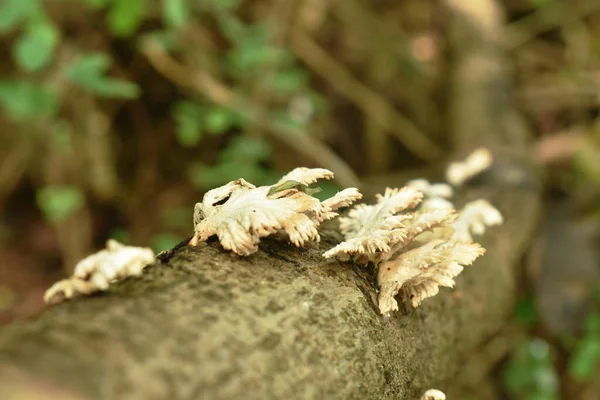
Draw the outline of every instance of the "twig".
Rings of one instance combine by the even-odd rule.
[[[252,123],[264,129],[274,137],[293,148],[303,155],[335,173],[336,180],[343,186],[350,187],[356,187],[360,185],[360,180],[348,165],[330,149],[322,143],[306,134],[299,129],[276,121],[271,118],[266,117],[266,111],[258,108],[239,95],[233,92],[226,86],[212,77],[202,70],[190,71],[175,61],[158,43],[148,41],[142,47],[142,51],[156,69],[167,78],[178,84],[192,89],[207,96],[212,101],[222,106],[242,111]]]
[[[428,161],[433,162],[438,161],[443,154],[442,149],[428,139],[426,135],[409,120],[400,114],[381,96],[360,82],[342,65],[337,62],[306,34],[296,29],[293,33],[291,39],[291,45],[298,56],[317,73],[323,77],[334,87],[349,99],[369,117],[379,124],[390,134],[406,146],[410,151]]]

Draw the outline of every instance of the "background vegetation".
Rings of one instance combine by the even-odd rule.
[[[452,67],[444,8],[434,0],[297,0],[2,0],[0,10],[0,324],[40,310],[42,291],[110,237],[163,251],[191,233],[191,210],[205,190],[241,176],[259,185],[296,166],[320,166],[335,170],[338,180],[325,191],[442,160],[450,143],[445,112],[451,102],[448,77]],[[498,337],[506,348],[498,357],[498,370],[489,392],[515,399],[600,398],[600,306],[593,294],[598,286],[597,229],[600,180],[600,3],[594,0],[502,0],[507,19],[501,39],[513,65],[514,101],[538,136],[536,160],[547,168],[548,212],[536,247],[524,265],[522,298],[514,319]]]

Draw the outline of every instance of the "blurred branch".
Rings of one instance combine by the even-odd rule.
[[[600,87],[600,75],[583,71],[577,71],[577,73],[567,75],[561,72],[544,74],[538,74],[534,77],[530,77],[519,89],[517,93],[518,99],[524,106],[524,108],[529,110],[552,109],[569,108],[574,109],[579,108],[584,109],[590,107],[596,107],[598,104],[598,87]]]
[[[329,12],[329,8],[331,7],[331,0],[303,0],[298,8],[296,23],[301,25],[306,32],[315,32],[322,27]]]
[[[359,186],[360,180],[348,165],[330,149],[319,141],[306,134],[301,130],[269,118],[266,110],[259,108],[246,99],[235,93],[225,85],[201,70],[189,71],[170,56],[159,43],[147,41],[142,47],[142,51],[157,70],[166,77],[179,85],[191,88],[199,93],[203,94],[216,104],[238,110],[248,117],[251,123],[264,129],[274,137],[296,150],[308,159],[312,160],[318,164],[335,172],[336,179],[342,186],[351,187]]]
[[[387,100],[357,80],[346,67],[340,64],[324,50],[310,37],[301,30],[297,29],[292,32],[291,46],[299,57],[311,68],[351,101],[370,118],[383,127],[387,132],[398,140],[416,155],[430,162],[435,162],[444,154],[441,148],[434,143],[409,120],[397,112]]]
[[[34,154],[35,146],[35,142],[28,134],[20,134],[14,136],[16,142],[6,147],[10,151],[4,153],[0,160],[0,209],[2,208],[7,198],[19,183],[27,170]],[[9,140],[8,138],[3,138],[4,141]]]
[[[380,173],[389,169],[393,156],[393,148],[391,145],[390,135],[386,134],[386,130],[372,118],[365,118],[365,137],[364,146],[366,151],[368,163],[367,168],[370,173]],[[371,59],[368,68],[369,80],[373,83],[378,84],[381,76],[379,73],[385,64],[381,62],[380,53],[376,53]]]
[[[445,0],[446,6],[454,21],[449,28],[449,43],[452,53],[453,64],[450,69],[449,128],[454,146],[466,146],[465,151],[471,152],[473,147],[481,145],[496,149],[510,149],[511,156],[531,159],[531,155],[524,151],[530,144],[531,136],[521,115],[514,110],[512,103],[513,88],[509,78],[509,63],[506,55],[502,49],[502,41],[504,37],[504,15],[499,1],[491,0],[480,0],[476,2],[467,2],[460,0]],[[482,135],[493,130],[495,135]]]
[[[405,112],[413,122],[433,140],[440,134],[440,127],[443,116],[433,100],[435,96],[433,92],[438,80],[437,73],[432,73],[431,66],[416,57],[414,43],[415,37],[405,28],[403,19],[399,14],[411,14],[410,10],[402,11],[402,6],[396,8],[394,12],[379,13],[371,2],[353,0],[345,2],[337,2],[334,15],[347,26],[346,31],[352,32],[359,37],[367,53],[363,55],[372,63],[376,63],[379,70],[376,75],[378,79],[367,82],[376,91],[387,98],[389,103],[397,99],[401,99]]]
[[[567,21],[584,18],[590,14],[600,11],[600,2],[595,0],[589,1],[579,2],[567,2],[553,1],[549,2],[535,12],[524,17],[506,26],[505,31],[507,49],[512,50],[524,44],[543,32],[553,29],[562,25]]]
[[[585,144],[585,138],[584,127],[578,126],[572,126],[568,130],[547,135],[539,139],[536,145],[535,152],[535,157],[537,161],[544,164],[566,160],[571,158],[575,153],[579,149]]]
[[[277,0],[272,3],[265,17],[265,24],[267,28],[267,42],[278,47],[283,47],[287,33],[294,17],[295,7],[295,3],[285,0]],[[270,80],[277,73],[279,66],[277,61],[268,62],[263,69],[260,77],[249,81],[246,79],[244,83],[248,85],[249,89],[249,102],[264,108],[268,108],[271,101],[271,91],[265,90],[264,83]],[[252,124],[248,128],[247,135],[253,137],[261,136],[262,127]]]

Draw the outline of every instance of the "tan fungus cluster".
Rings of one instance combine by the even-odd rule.
[[[387,188],[384,193],[377,196],[375,205],[360,204],[353,207],[345,217],[339,218],[341,232],[346,240],[322,254],[325,258],[336,257],[346,260],[352,258],[362,264],[372,263],[377,269],[379,292],[378,305],[381,313],[387,315],[398,308],[397,298],[409,302],[416,307],[425,299],[438,293],[439,286],[454,287],[454,278],[486,251],[473,240],[473,236],[485,233],[486,227],[503,223],[501,214],[487,200],[472,201],[457,212],[452,202],[453,188],[445,183],[432,184],[422,178],[408,182],[403,188]],[[292,244],[298,247],[320,240],[318,228],[323,221],[336,217],[340,208],[349,206],[363,197],[356,188],[348,188],[323,201],[312,195],[319,190],[309,187],[320,179],[333,179],[333,173],[325,169],[296,168],[284,176],[275,185],[257,187],[241,178],[206,193],[201,202],[195,205],[193,217],[195,233],[189,244],[194,245],[216,235],[222,247],[242,256],[247,256],[257,251],[260,238],[283,232]],[[77,293],[88,294],[107,289],[111,283],[129,276],[141,275],[143,268],[156,261],[151,249],[126,246],[110,239],[105,249],[82,260],[76,267],[72,277],[58,282],[46,292],[45,301],[52,304],[70,298]],[[471,157],[478,168],[485,164],[476,157]],[[474,168],[463,167],[471,174]]]

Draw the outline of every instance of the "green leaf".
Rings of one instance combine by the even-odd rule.
[[[332,197],[338,192],[342,190],[343,188],[334,182],[330,181],[324,181],[320,183],[319,187],[321,190],[313,196],[322,201],[328,198]]]
[[[275,63],[280,57],[282,53],[280,49],[269,45],[249,42],[248,44],[242,44],[231,51],[228,57],[234,72],[238,74],[247,76],[252,74],[258,72],[261,67]]]
[[[99,9],[104,7],[108,5],[111,0],[85,0],[85,1],[91,8],[95,9]]]
[[[558,400],[558,374],[554,367],[555,357],[551,347],[544,340],[537,338],[527,338],[517,345],[513,351],[502,373],[504,386],[507,390],[511,398],[518,399],[539,399]]]
[[[600,332],[600,314],[596,313],[591,313],[586,317],[585,324],[585,331],[588,335],[595,334],[599,334]]]
[[[573,353],[569,361],[569,368],[568,368],[570,376],[579,380],[589,380],[594,376],[598,363],[600,360],[600,338],[594,336],[590,336],[582,339]]]
[[[221,162],[213,166],[209,166],[201,164],[192,164],[188,169],[189,179],[198,187],[204,189],[220,186],[236,179],[241,178],[245,179],[254,184],[259,185],[267,184],[277,178],[272,172],[254,162],[248,163],[241,163],[235,162]]]
[[[46,219],[53,223],[58,223],[65,220],[74,213],[81,209],[85,202],[84,196],[81,190],[77,186],[63,185],[51,185],[38,190],[36,194],[36,199],[38,206],[42,211]]]
[[[233,10],[238,7],[241,2],[241,0],[204,0],[205,3],[218,9],[223,10],[229,10],[229,11]]]
[[[26,81],[5,80],[0,82],[0,102],[8,118],[14,121],[24,121],[32,118],[52,116],[58,111],[59,103],[58,95],[52,90],[46,87]]]
[[[245,24],[238,18],[234,15],[230,13],[220,13],[216,16],[219,27],[219,31],[229,40],[233,42],[237,42],[241,40],[247,32],[247,28]]]
[[[156,253],[158,253],[164,250],[170,250],[182,240],[181,238],[173,234],[169,233],[156,234],[152,239],[151,247],[153,248]]]
[[[80,56],[70,68],[68,73],[70,77],[75,77],[79,79],[85,80],[85,77],[104,74],[111,64],[110,58],[107,54],[99,52],[95,52]]]
[[[537,311],[533,297],[528,297],[519,301],[516,306],[515,311],[515,319],[519,322],[523,324],[527,329],[531,329],[537,324],[539,319]]]
[[[245,136],[239,136],[234,138],[224,150],[220,153],[219,158],[222,162],[237,162],[238,164],[251,163],[265,161],[270,158],[272,152],[270,144],[266,140],[257,138],[249,138]]]
[[[269,42],[269,34],[268,27],[264,24],[256,24],[245,28],[244,32],[235,43],[235,47],[230,50],[227,56],[227,60],[230,68],[234,74],[245,77],[262,72],[262,68],[268,65],[277,65],[281,66],[292,61],[293,57],[290,51],[276,46]]]
[[[187,0],[163,0],[163,17],[167,25],[173,27],[177,28],[185,24],[189,11],[188,7]]]
[[[110,65],[110,58],[105,53],[92,53],[80,56],[66,72],[69,80],[81,87],[99,96],[108,97],[137,98],[139,95],[139,87],[134,83],[128,81],[112,78],[105,76],[106,71]]]
[[[199,163],[193,164],[189,167],[188,171],[189,179],[197,186],[204,189],[218,186],[239,178],[243,178],[257,185],[267,184],[277,179],[273,171],[266,168],[261,164],[269,159],[272,153],[269,142],[263,139],[257,138],[249,138],[245,136],[237,136],[230,141],[225,149],[219,153],[218,162],[215,166],[210,166]]]
[[[110,232],[109,237],[114,239],[120,242],[121,243],[126,244],[131,243],[131,236],[127,229],[123,227],[119,227],[114,229]]]
[[[214,134],[223,134],[228,130],[236,125],[238,121],[236,114],[230,110],[226,108],[220,107],[212,107],[206,114],[204,118],[204,122],[209,133]]]
[[[279,72],[270,78],[266,85],[273,90],[283,94],[288,94],[295,93],[307,86],[309,79],[309,74],[305,70],[298,68],[284,70]]]
[[[188,101],[179,101],[173,109],[173,116],[176,122],[176,136],[178,141],[182,146],[190,148],[196,146],[201,141],[203,134],[202,110],[196,103]]]
[[[41,10],[39,0],[3,0],[0,6],[0,33],[5,33],[14,28],[19,24],[25,21],[29,17],[39,14]]]
[[[99,96],[111,98],[119,98],[134,99],[138,98],[140,94],[140,90],[137,84],[124,80],[106,77],[98,80],[97,85],[91,86],[92,91]]]
[[[273,185],[269,191],[268,190],[267,197],[277,193],[287,190],[292,189],[296,189],[301,192],[311,195],[321,192],[322,189],[318,187],[314,188],[311,188],[307,185],[297,181],[289,180],[277,185]]]
[[[50,63],[53,57],[54,50],[58,42],[59,35],[55,25],[43,20],[39,20],[28,25],[24,34],[17,40],[13,49],[15,58],[19,66],[26,71],[31,72],[39,71]]]
[[[109,29],[116,37],[127,37],[133,34],[139,27],[143,19],[145,7],[145,0],[112,0],[112,4],[108,15]]]

